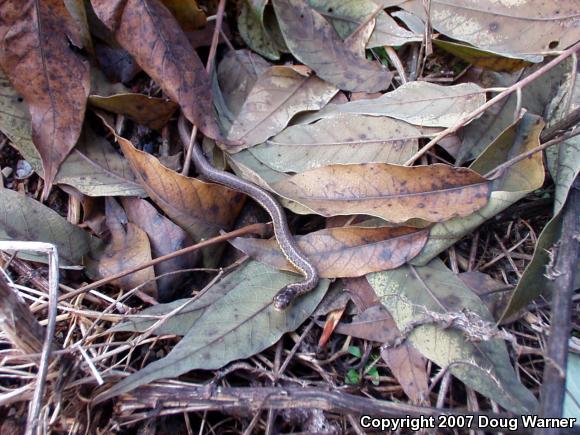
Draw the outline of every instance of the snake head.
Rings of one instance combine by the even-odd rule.
[[[274,307],[277,311],[282,311],[288,308],[288,306],[292,303],[296,296],[299,292],[301,287],[301,283],[292,283],[294,284],[289,284],[284,287],[275,295],[273,299]]]

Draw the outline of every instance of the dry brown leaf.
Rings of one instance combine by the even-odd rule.
[[[343,307],[333,310],[329,312],[325,321],[321,335],[318,342],[318,347],[324,347],[327,343],[335,329],[346,309],[346,303]]]
[[[390,86],[393,74],[376,62],[368,61],[347,47],[328,21],[304,1],[298,0],[272,0],[285,41],[293,55],[299,60],[313,69],[318,76],[344,90],[374,92],[386,89]]]
[[[97,278],[101,279],[140,265],[151,260],[151,252],[149,240],[146,233],[136,225],[128,222],[124,211],[114,199],[106,198],[106,221],[111,237],[98,259],[89,262],[88,267],[89,272]],[[157,299],[157,287],[154,279],[155,275],[153,267],[149,267],[110,282],[128,291],[143,284],[140,290]]]
[[[220,185],[204,182],[197,179],[184,176],[162,165],[154,156],[136,149],[129,141],[119,136],[115,136],[138,179],[149,196],[170,218],[182,228],[196,241],[209,238],[216,235],[222,229],[227,230],[232,226],[244,202],[244,195]],[[206,249],[203,256],[210,264],[215,264],[216,259]]]
[[[184,31],[192,31],[204,27],[207,22],[206,16],[202,9],[200,9],[195,0],[162,0],[163,4],[168,8],[175,17]]]
[[[340,323],[336,328],[336,332],[340,334],[347,335],[367,340],[375,341],[379,343],[388,343],[400,337],[400,333],[392,317],[382,305],[375,305],[368,308],[358,315],[354,316],[351,323]]]
[[[487,180],[472,170],[439,164],[424,166],[408,167],[388,164],[370,163],[369,164],[333,165],[310,170],[284,179],[272,186],[277,193],[301,204],[324,216],[352,214],[365,214],[379,217],[391,222],[400,223],[413,218],[423,219],[430,222],[440,222],[456,216],[466,216],[483,207],[487,202],[490,186]]]
[[[0,67],[5,71],[14,87],[28,104],[32,120],[32,139],[42,158],[47,194],[60,165],[73,148],[79,137],[83,122],[90,85],[89,64],[70,45],[81,47],[81,39],[78,27],[61,0],[32,1],[8,0],[0,3]]]
[[[151,247],[152,257],[157,258],[171,253],[193,244],[191,238],[178,226],[163,216],[147,201],[137,198],[123,198],[122,203],[129,221],[137,225],[147,234]],[[156,277],[192,267],[199,260],[199,251],[194,252],[165,261],[155,266]],[[159,302],[170,301],[179,289],[187,275],[183,273],[162,276],[157,282]]]
[[[165,6],[158,0],[91,0],[94,10],[103,23],[114,33],[119,44],[129,52],[148,75],[154,79],[171,99],[179,103],[186,117],[207,136],[217,140],[224,140],[216,119],[211,91],[211,82],[203,64],[195,51],[191,46],[176,20]]]
[[[411,400],[414,404],[426,406],[429,405],[429,387],[428,383],[429,375],[427,371],[427,361],[413,345],[407,342],[405,342],[399,346],[391,348],[381,348],[381,356],[395,377],[399,382],[405,393]],[[393,319],[393,324],[396,326]]]
[[[373,228],[355,227],[343,227],[322,230],[303,236],[296,237],[298,244],[304,252],[315,265],[321,277],[329,278],[344,277],[358,277],[367,273],[395,268],[405,263],[420,252],[427,239],[428,231],[405,227],[392,228],[388,227]],[[274,240],[265,240],[249,238],[236,238],[231,242],[234,246],[253,258],[278,268],[291,271],[295,270],[279,249],[278,243]]]
[[[339,91],[333,86],[312,75],[310,70],[302,66],[273,66],[259,76],[243,105],[228,134],[229,140],[242,142],[244,145],[228,148],[229,152],[238,152],[248,147],[262,142],[281,131],[295,114],[304,111],[317,110],[323,107]]]
[[[151,97],[142,94],[132,93],[125,93],[108,96],[90,95],[89,100],[90,104],[95,107],[115,113],[125,115],[138,123],[153,129],[161,129],[169,120],[179,105],[167,99]]]

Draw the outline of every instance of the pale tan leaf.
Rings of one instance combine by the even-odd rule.
[[[424,82],[407,82],[395,90],[375,99],[360,100],[338,105],[329,105],[322,110],[307,117],[301,122],[308,122],[323,118],[334,117],[341,113],[345,113],[375,116],[387,116],[405,121],[418,126],[443,127],[450,127],[455,125],[467,114],[473,111],[485,103],[485,90],[473,83],[445,86]]]
[[[265,164],[278,171],[287,172],[301,172],[318,167],[336,164],[363,163],[373,162],[403,164],[417,151],[419,138],[429,135],[432,131],[425,131],[405,122],[385,117],[374,117],[346,114],[322,120],[314,124],[302,124],[290,126],[264,143],[251,148],[249,152]]]
[[[429,20],[434,29],[452,38],[467,42],[477,47],[499,53],[507,53],[538,62],[542,60],[529,54],[545,53],[555,50],[562,50],[580,40],[580,24],[577,0],[560,0],[556,2],[546,2],[535,0],[519,0],[498,2],[494,0],[431,0],[429,10]],[[420,0],[409,0],[399,6],[414,13],[425,21],[425,12],[424,3]]]
[[[309,69],[285,66],[273,66],[259,76],[243,105],[228,134],[229,140],[243,142],[242,146],[228,147],[228,151],[236,152],[253,145],[263,142],[283,129],[294,115],[302,111],[317,110],[324,106],[338,91],[335,87],[310,74]]]

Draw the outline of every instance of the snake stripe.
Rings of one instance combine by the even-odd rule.
[[[290,284],[279,291],[274,298],[275,309],[282,310],[288,307],[296,297],[305,293],[316,287],[320,278],[315,267],[299,248],[290,231],[284,211],[271,194],[259,187],[228,172],[217,170],[207,161],[199,144],[194,142],[192,152],[192,160],[199,174],[206,179],[243,193],[249,196],[261,205],[271,216],[276,239],[284,255],[291,264],[304,275],[305,279],[301,282]],[[180,115],[178,126],[181,141],[185,144],[189,143],[191,133],[184,116]]]

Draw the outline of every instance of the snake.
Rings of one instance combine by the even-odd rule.
[[[285,310],[299,296],[311,291],[318,285],[319,277],[317,269],[299,247],[289,228],[284,210],[272,195],[256,185],[228,172],[222,171],[213,167],[206,158],[199,144],[194,140],[192,147],[191,158],[198,173],[203,178],[247,195],[254,200],[267,211],[271,218],[275,237],[282,252],[288,261],[304,276],[304,280],[294,283],[290,283],[277,292],[273,299],[274,308],[279,311]],[[181,141],[186,145],[190,142],[191,131],[185,118],[181,113],[178,123],[178,130]]]

